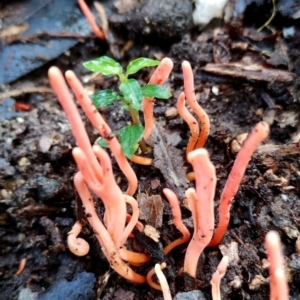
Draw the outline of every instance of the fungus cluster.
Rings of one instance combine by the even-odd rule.
[[[92,103],[79,80],[72,71],[66,71],[65,78],[58,68],[52,66],[49,71],[49,80],[69,120],[77,145],[72,151],[78,170],[74,178],[75,187],[81,199],[86,218],[92,228],[105,256],[114,270],[120,275],[130,281],[137,283],[149,282],[152,287],[163,290],[165,299],[171,299],[170,290],[162,272],[165,267],[165,263],[155,265],[154,269],[147,276],[136,273],[129,265],[141,265],[151,260],[148,254],[134,252],[126,248],[127,239],[135,227],[140,231],[144,230],[143,224],[138,221],[139,215],[139,210],[137,202],[133,197],[136,191],[138,182],[135,173],[122,152],[120,145],[116,137],[111,135],[112,131]],[[174,224],[181,233],[182,237],[172,242],[163,249],[165,256],[176,246],[190,241],[186,251],[183,270],[192,276],[196,276],[197,265],[199,257],[204,249],[208,246],[214,246],[220,243],[226,231],[229,222],[231,205],[249,161],[258,144],[268,135],[269,127],[265,122],[258,123],[252,130],[238,154],[221,196],[219,211],[219,223],[214,234],[214,202],[216,179],[215,169],[209,158],[208,153],[203,147],[209,135],[210,121],[204,110],[200,107],[195,98],[193,73],[190,65],[186,60],[182,65],[184,80],[184,92],[179,95],[177,105],[179,113],[188,124],[191,131],[191,135],[187,148],[187,159],[191,164],[194,170],[195,188],[190,188],[185,192],[191,208],[194,225],[193,237],[190,239],[190,233],[181,220],[181,213],[178,199],[175,193],[169,189],[162,190],[170,204],[173,216]],[[122,192],[115,180],[110,159],[106,151],[99,146],[92,146],[90,142],[77,108],[69,91],[68,83],[86,115],[100,135],[105,139],[121,170],[129,182],[126,193]],[[276,263],[275,267],[270,267],[271,289],[275,290],[279,279],[284,277],[280,255],[280,245],[274,236],[271,234],[267,236],[266,243],[271,266]],[[77,255],[85,255],[89,250],[88,244],[84,240],[77,237],[81,230],[81,224],[78,220],[68,235],[68,244],[71,251]],[[157,68],[150,81],[152,83],[161,84],[166,81],[174,63],[169,59],[165,57]],[[144,139],[147,140],[151,134],[155,120],[153,116],[153,99],[144,99],[144,106],[145,126]],[[220,299],[219,291],[220,279],[224,276],[228,263],[228,257],[224,257],[212,279],[212,287],[213,299]],[[101,221],[95,209],[95,200],[92,194],[98,197],[103,202],[105,209],[105,215]],[[201,126],[185,106],[185,96],[193,112],[200,120]],[[160,285],[153,283],[152,276],[156,272]],[[131,207],[132,215],[128,214],[126,203]],[[278,295],[277,291],[270,295]],[[276,297],[271,296],[272,300]]]

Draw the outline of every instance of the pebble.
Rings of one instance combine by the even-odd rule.
[[[174,300],[206,300],[203,293],[201,291],[197,290],[192,290],[194,291],[178,293],[174,298]]]
[[[37,300],[38,298],[38,294],[37,292],[33,292],[29,289],[31,288],[25,288],[21,290],[18,297],[18,300]]]
[[[178,111],[176,107],[169,107],[165,112],[165,116],[169,119],[176,117],[178,115]]]
[[[61,279],[52,286],[43,294],[37,299],[41,300],[67,299],[70,300],[86,300],[95,299],[95,292],[93,288],[96,281],[95,275],[92,273],[83,272],[78,274],[74,280],[69,282],[65,279]]]
[[[23,157],[19,159],[18,164],[20,167],[29,166],[31,164],[28,158],[24,157]]]

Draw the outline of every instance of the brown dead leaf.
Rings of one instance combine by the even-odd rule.
[[[275,158],[276,160],[276,156],[283,157],[288,155],[292,155],[299,154],[300,150],[300,146],[299,143],[290,143],[292,144],[283,145],[265,144],[258,147],[256,152],[254,153],[254,157],[258,156],[258,155],[263,157],[266,156],[271,156]]]
[[[236,242],[231,242],[231,243],[224,245],[220,245],[219,248],[223,256],[225,256],[225,255],[229,257],[229,261],[231,266],[237,266],[240,259],[239,257],[238,248],[238,243]]]
[[[153,190],[159,187],[160,185],[160,180],[158,179],[155,179],[151,180],[151,189]]]
[[[214,30],[213,45],[213,54],[214,62],[217,63],[227,63],[230,59],[229,43],[229,39],[227,31],[225,29],[217,28]]]
[[[18,35],[26,31],[29,27],[28,23],[20,23],[22,24],[13,25],[1,30],[0,31],[0,38],[5,38]]]
[[[278,36],[275,46],[275,50],[271,55],[270,59],[267,60],[267,62],[271,65],[276,67],[279,66],[284,66],[288,67],[290,66],[290,62],[288,54],[288,48],[283,38],[279,37]]]
[[[105,10],[103,6],[103,5],[96,1],[94,2],[94,6],[98,13],[98,15],[101,21],[101,27],[103,31],[106,38],[107,38],[108,34],[109,27],[107,18]]]
[[[292,109],[287,111],[281,112],[282,113],[276,115],[274,118],[278,123],[279,127],[282,128],[291,127],[296,128],[299,123],[299,120],[298,111],[292,110]]]
[[[265,278],[261,275],[255,275],[253,279],[250,281],[249,285],[249,289],[252,290],[258,290],[263,285],[267,285],[269,284],[269,280]]]
[[[257,31],[256,29],[252,28],[245,28],[241,31],[241,35],[245,38],[249,39],[253,41],[258,42],[265,40],[273,40],[277,38],[277,37],[281,35],[281,31],[275,31],[275,32],[270,34],[266,32],[262,31]]]
[[[229,76],[248,79],[249,80],[254,80],[272,82],[276,81],[283,82],[292,82],[295,78],[295,74],[287,71],[269,68],[265,68],[260,65],[246,65],[242,63],[231,63],[217,64],[209,63],[201,70],[218,75],[225,76]]]
[[[185,189],[187,188],[186,169],[184,166],[183,154],[181,150],[180,150],[175,147],[179,142],[181,138],[178,133],[174,132],[172,133],[165,129],[160,124],[156,124],[154,129],[152,135],[148,141],[149,145],[153,147],[154,151],[154,166],[160,170],[164,177],[166,181],[168,187],[172,189],[180,198],[183,198]]]
[[[139,219],[142,220],[146,221],[147,223],[155,228],[158,228],[162,226],[163,209],[164,207],[161,196],[160,195],[156,195],[148,196],[147,195],[143,193],[139,193],[137,196],[137,200],[139,205],[140,210],[140,214]]]
[[[299,143],[289,143],[291,144],[283,145],[278,145],[270,144],[260,145],[257,149],[257,151],[253,154],[253,158],[258,159],[260,160],[262,164],[275,171],[278,169],[279,162],[283,159],[288,156],[295,156],[299,155],[300,151],[300,147]],[[294,171],[297,173],[297,170]]]

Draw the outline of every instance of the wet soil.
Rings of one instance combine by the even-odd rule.
[[[186,33],[156,45],[152,38],[138,38],[124,53],[120,49],[125,39],[118,36],[118,25],[115,29],[121,55],[120,61],[123,66],[136,57],[143,56],[161,58],[168,55],[174,62],[174,69],[167,84],[173,95],[169,101],[156,101],[154,110],[156,119],[166,131],[174,133],[180,139],[174,147],[179,150],[178,160],[182,161],[187,171],[192,168],[185,162],[185,149],[189,135],[188,127],[176,113],[171,119],[165,112],[176,106],[176,98],[184,85],[180,65],[183,60],[189,60],[194,70],[196,99],[207,112],[211,121],[211,133],[205,146],[215,166],[218,180],[215,201],[216,220],[218,215],[218,201],[234,160],[233,142],[237,135],[248,131],[260,120],[268,121],[271,129],[269,136],[256,152],[248,167],[232,207],[230,226],[219,247],[205,249],[199,261],[196,281],[176,274],[183,264],[186,245],[176,248],[168,256],[166,274],[173,298],[177,293],[200,289],[206,298],[211,300],[210,279],[222,256],[229,251],[234,258],[221,282],[222,299],[269,299],[269,287],[264,238],[268,231],[275,230],[281,235],[290,290],[290,299],[300,299],[300,256],[295,247],[300,228],[300,104],[298,100],[299,90],[298,28],[294,37],[287,39],[271,35],[268,31],[263,35],[245,33],[246,23],[238,30],[230,25],[215,24],[201,31],[185,29]],[[84,272],[95,274],[91,294],[85,298],[71,298],[79,299],[162,299],[162,295],[145,284],[140,286],[128,282],[111,270],[90,227],[84,222],[83,236],[92,247],[86,257],[77,257],[69,252],[66,242],[67,234],[78,217],[82,218],[79,199],[72,182],[76,169],[70,151],[76,145],[64,113],[53,94],[31,94],[12,99],[7,99],[1,103],[0,170],[0,256],[0,289],[1,299],[17,299],[21,290],[28,288],[39,295],[62,280],[71,282]],[[133,165],[139,181],[139,193],[162,196],[163,208],[162,221],[156,225],[161,236],[158,244],[152,247],[157,250],[179,237],[179,233],[171,223],[172,217],[170,207],[161,192],[167,183],[161,171],[153,167]],[[81,79],[89,73],[80,65],[85,60],[110,53],[103,43],[91,39],[72,48],[69,54],[61,56],[44,67],[28,75],[21,80],[33,82],[36,87],[48,85],[47,70],[51,65],[58,65],[62,70],[73,69]],[[224,63],[229,62],[244,62],[295,74],[293,81],[260,80],[248,74],[242,77],[210,73],[201,69],[208,63]],[[116,105],[102,112],[110,126],[117,130],[129,120],[127,114]],[[108,88],[117,89],[117,79],[113,77],[105,78],[100,76],[88,82],[89,87],[97,90]],[[150,263],[137,269],[142,275],[163,258],[158,254],[153,256]],[[183,220],[192,232],[191,213],[181,201]],[[154,252],[153,248],[144,250],[151,243],[137,237],[137,245],[133,242],[131,248]],[[116,179],[125,190],[126,182],[118,168],[114,165]],[[137,78],[142,84],[148,81],[151,70],[138,73]],[[92,142],[96,140],[97,134],[86,121],[87,129]],[[25,271],[16,275],[21,259],[26,259]],[[99,213],[103,214],[103,207],[99,203]],[[268,57],[262,54],[263,50],[268,51]]]

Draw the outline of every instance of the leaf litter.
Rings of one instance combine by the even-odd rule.
[[[166,181],[166,185],[175,192],[181,200],[184,196],[184,192],[187,187],[188,181],[186,177],[186,168],[184,165],[184,160],[178,159],[180,157],[184,157],[182,150],[176,148],[176,145],[182,140],[178,133],[169,131],[157,122],[154,128],[152,135],[148,141],[149,145],[153,147],[154,161],[154,166],[161,171],[163,176]]]

